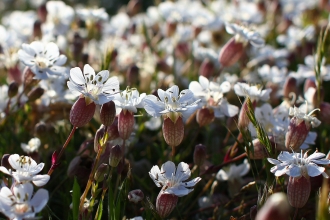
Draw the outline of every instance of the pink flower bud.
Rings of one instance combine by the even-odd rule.
[[[242,105],[239,115],[238,123],[238,127],[239,129],[243,129],[247,128],[250,122],[249,118],[248,117],[246,112],[248,111],[248,107],[246,101],[247,100],[245,100]],[[255,99],[253,102],[252,100],[252,105],[253,109],[255,109],[256,103]]]
[[[113,101],[108,101],[110,102],[105,103],[101,106],[100,113],[100,117],[101,123],[105,126],[110,126],[114,121],[116,115],[116,111],[115,104]]]
[[[299,177],[301,178],[297,178],[291,177],[289,178],[289,182],[287,188],[287,194],[290,205],[296,208],[302,208],[307,202],[310,194],[311,188],[310,180],[308,177],[308,179],[303,176]]]
[[[51,166],[51,170],[53,170],[57,168],[60,164],[60,162],[57,162],[58,154],[57,150],[56,152],[55,150],[52,155],[51,163],[52,161]]]
[[[131,65],[127,70],[126,74],[127,84],[128,86],[132,86],[137,84],[139,79],[139,68],[135,65]]]
[[[110,150],[109,163],[109,165],[112,167],[117,167],[123,156],[123,153],[120,146],[118,145],[113,146]]]
[[[44,93],[44,89],[40,87],[37,87],[33,89],[27,94],[28,100],[29,102],[33,102],[41,97]]]
[[[209,108],[203,108],[198,110],[196,115],[196,119],[200,127],[206,126],[207,125],[211,123],[214,119],[214,113],[213,109]]]
[[[118,124],[118,118],[116,117],[112,125],[108,127],[107,126],[108,140],[113,140],[118,138],[119,137]]]
[[[199,75],[201,75],[207,78],[211,78],[209,77],[213,76],[214,72],[215,72],[215,68],[214,64],[209,58],[205,58],[202,63],[199,69]]]
[[[123,109],[118,116],[118,129],[120,137],[125,140],[128,139],[134,129],[135,120],[134,119],[134,115],[131,111],[124,109]]]
[[[287,77],[283,87],[283,96],[286,98],[292,98],[291,93],[294,93],[296,95],[298,94],[297,87],[297,80],[293,77]]]
[[[42,22],[38,20],[34,22],[33,29],[33,38],[36,39],[41,39],[42,37],[42,33],[41,26]]]
[[[285,141],[285,145],[288,150],[290,150],[297,151],[304,142],[310,130],[311,126],[308,122],[307,124],[304,120],[301,120],[295,117],[293,117],[290,121],[290,122],[287,133],[286,134]]]
[[[323,123],[330,124],[330,103],[326,102],[322,102],[319,107],[320,109],[319,115],[320,119],[322,122]]]
[[[231,66],[237,62],[241,57],[242,56],[245,49],[245,47],[243,43],[241,42],[236,42],[235,37],[232,37],[223,47],[220,52],[219,57],[219,61],[222,66],[227,67]]]
[[[18,83],[19,85],[22,84],[22,73],[19,67],[18,66],[18,65],[14,66],[13,66],[9,68],[8,69],[8,81],[14,81]]]
[[[91,120],[94,115],[95,110],[96,106],[94,102],[92,102],[86,106],[85,97],[81,96],[74,104],[71,109],[70,114],[70,123],[76,127],[80,127],[86,124]]]
[[[290,207],[288,202],[287,197],[284,193],[275,193],[270,196],[260,210],[259,210],[255,219],[258,220],[289,220],[290,218]]]
[[[308,78],[305,80],[304,86],[304,90],[303,90],[305,94],[310,87],[311,89],[311,87],[316,89],[317,87],[315,81],[315,80]]]
[[[204,145],[200,144],[199,144],[195,146],[194,154],[193,156],[194,164],[196,164],[198,166],[204,165],[203,164],[206,158],[206,147]]]
[[[131,202],[138,203],[138,202],[143,200],[144,198],[144,193],[139,189],[135,189],[137,190],[133,190],[128,193],[128,200]]]
[[[178,196],[171,194],[166,193],[162,190],[157,197],[156,204],[156,209],[161,218],[166,218],[173,210],[176,206],[178,201]]]
[[[181,116],[180,115],[174,123],[171,118],[167,117],[164,120],[162,127],[163,135],[165,140],[167,144],[173,148],[177,146],[182,142],[184,134],[184,125],[183,120]]]
[[[47,13],[46,4],[43,4],[39,6],[37,10],[38,17],[43,24],[45,21],[46,21],[48,12]]]
[[[17,82],[13,82],[9,84],[8,89],[8,97],[12,98],[13,97],[17,95],[18,91],[18,86],[19,86]]]
[[[96,132],[94,139],[94,151],[97,152],[98,152],[101,146],[100,147],[100,142],[102,138],[103,138],[105,133],[105,129],[104,126],[101,125],[101,126]]]

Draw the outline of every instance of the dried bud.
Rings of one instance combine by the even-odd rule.
[[[178,201],[178,196],[171,194],[165,193],[162,189],[156,199],[156,209],[161,218],[166,218],[173,210],[176,206]]]
[[[44,89],[40,87],[37,87],[33,89],[27,94],[28,100],[30,102],[32,102],[40,98],[44,93]]]
[[[214,112],[212,108],[203,108],[198,110],[197,109],[196,118],[196,119],[200,127],[201,127],[205,126],[209,124],[213,121],[215,117],[214,116]]]
[[[106,126],[109,126],[113,124],[116,114],[116,112],[115,103],[112,101],[105,103],[101,106],[100,113],[100,119],[102,124]]]
[[[182,142],[184,134],[184,125],[183,120],[181,116],[179,116],[176,121],[174,119],[174,123],[170,117],[166,117],[164,120],[162,127],[163,135],[165,140],[168,145],[172,147],[172,148],[177,146]]]
[[[241,42],[236,42],[235,37],[232,37],[223,47],[220,52],[218,60],[222,66],[227,67],[231,66],[237,62],[241,57],[243,54],[245,47],[243,43]]]
[[[104,175],[108,173],[109,169],[109,165],[105,164],[107,163],[102,163],[98,168],[96,171],[95,175],[94,176],[94,180],[97,182],[102,182],[104,179]]]
[[[289,127],[285,137],[285,145],[288,150],[292,150],[295,151],[299,149],[300,147],[304,142],[307,137],[311,127],[311,125],[303,120],[301,120],[295,117],[293,117],[290,121]]]
[[[109,161],[109,165],[112,167],[117,167],[123,156],[123,153],[121,147],[118,145],[116,145],[112,147],[110,151]]]
[[[310,179],[308,177],[308,179],[303,176],[299,177],[301,178],[297,178],[291,177],[289,178],[289,182],[287,188],[287,194],[290,205],[296,208],[302,208],[306,203],[309,197],[311,189]]]
[[[17,82],[14,82],[10,83],[10,84],[8,88],[8,97],[11,98],[17,95],[18,91],[18,84]]]
[[[195,146],[194,154],[193,156],[194,164],[196,164],[198,166],[204,165],[203,164],[206,158],[206,147],[204,145],[200,144],[199,144]]]
[[[297,88],[297,82],[296,78],[292,77],[287,77],[285,82],[283,86],[283,96],[286,98],[292,98],[291,92],[292,93],[293,93],[297,96],[298,91]]]
[[[138,203],[138,202],[143,200],[144,198],[144,193],[139,189],[135,189],[137,190],[133,190],[128,193],[128,200],[131,202]]]
[[[199,69],[199,75],[203,76],[207,78],[211,78],[209,77],[213,76],[214,72],[215,72],[215,68],[214,64],[209,58],[205,58],[202,63]]]
[[[127,84],[128,86],[132,86],[137,84],[138,83],[139,75],[139,68],[135,65],[131,65],[127,70],[126,74]]]
[[[81,96],[74,104],[71,109],[70,114],[70,123],[76,127],[80,127],[86,124],[91,120],[94,115],[95,110],[96,106],[94,102],[92,102],[86,106],[85,97]]]
[[[130,110],[123,109],[118,116],[118,129],[120,137],[125,140],[129,138],[131,134],[134,129],[135,119],[134,121],[134,116],[133,112],[129,111]]]
[[[280,220],[278,219],[285,220],[289,220],[290,218],[290,208],[286,195],[283,193],[275,193],[269,197],[263,207],[259,210],[255,219],[258,220]]]
[[[118,123],[118,118],[116,117],[112,125],[108,127],[107,126],[108,140],[113,140],[119,138]]]

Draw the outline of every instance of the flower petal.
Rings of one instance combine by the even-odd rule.
[[[46,174],[44,175],[35,175],[32,179],[33,184],[39,187],[44,185],[49,181],[50,177],[50,176]]]

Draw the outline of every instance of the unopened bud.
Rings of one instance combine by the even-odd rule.
[[[86,106],[85,97],[81,96],[74,104],[71,109],[70,114],[70,123],[76,127],[80,127],[86,124],[91,120],[94,115],[95,110],[96,106],[94,102],[92,102]]]
[[[330,124],[330,103],[326,102],[322,102],[319,107],[320,109],[319,116],[321,121],[326,124]]]
[[[285,193],[275,193],[268,198],[266,202],[260,210],[259,210],[255,219],[258,220],[289,220],[290,218],[290,207]]]
[[[37,10],[38,17],[43,24],[45,21],[46,21],[47,17],[48,12],[47,14],[46,4],[43,4],[39,6]]]
[[[173,210],[176,206],[178,201],[178,196],[171,194],[165,193],[165,191],[161,190],[156,200],[156,209],[161,218],[166,218]]]
[[[102,163],[98,168],[96,171],[95,175],[94,176],[94,180],[97,182],[102,182],[104,179],[104,174],[107,174],[109,170],[109,165],[108,165],[104,163]]]
[[[162,127],[163,135],[165,140],[168,145],[172,147],[172,148],[177,146],[182,142],[184,134],[184,125],[183,120],[181,116],[180,116],[175,120],[173,120],[169,117],[164,118],[164,121]]]
[[[139,75],[139,69],[136,65],[132,65],[127,69],[126,76],[128,86],[133,86],[137,84],[138,83]]]
[[[213,76],[214,72],[215,72],[215,68],[214,64],[209,58],[205,58],[202,63],[199,69],[199,75],[203,76],[207,78],[211,78],[209,77]]]
[[[27,95],[29,103],[30,102],[32,102],[40,98],[44,93],[44,89],[40,87],[39,87],[32,89]]]
[[[134,121],[134,116],[133,112],[129,111],[130,110],[123,109],[118,116],[118,129],[120,137],[125,140],[129,138],[131,134],[134,129],[135,119]]]
[[[133,16],[139,13],[141,9],[142,5],[142,2],[139,0],[130,0],[127,5],[127,14],[132,17]]]
[[[167,74],[171,73],[171,67],[167,64],[165,60],[159,60],[156,65],[157,70],[161,71]]]
[[[208,108],[207,107],[197,110],[196,117],[196,119],[200,127],[201,127],[205,126],[209,124],[213,121],[215,117],[214,116],[214,112],[212,108]]]
[[[112,125],[108,127],[107,126],[108,140],[113,140],[118,138],[119,137],[118,124],[118,118],[116,117]]]
[[[34,39],[40,39],[42,38],[42,34],[41,25],[42,24],[41,21],[38,20],[34,22],[33,29],[33,35]]]
[[[128,200],[131,202],[138,203],[138,202],[143,200],[144,198],[144,193],[139,189],[135,189],[137,190],[133,190],[128,193]]]
[[[238,124],[238,128],[240,129],[244,129],[247,128],[250,122],[250,120],[247,115],[248,110],[247,99],[244,101],[239,114]],[[256,102],[255,99],[252,103],[252,105],[253,109],[254,109],[256,105]]]
[[[31,70],[29,67],[26,67],[23,72],[23,82],[25,89],[26,92],[29,92],[32,87],[38,83],[38,80],[34,79],[35,75]]]
[[[101,143],[105,133],[105,129],[103,125],[101,125],[101,126],[96,132],[94,139],[94,151],[97,152],[98,152],[100,148],[102,143]]]
[[[290,176],[288,185],[287,186],[287,194],[290,205],[296,208],[301,208],[306,204],[310,194],[311,189],[310,178],[304,178],[306,177],[302,176],[299,178],[295,178]]]
[[[287,98],[292,98],[292,93],[294,93],[297,97],[297,82],[296,78],[292,77],[287,77],[283,87],[283,96]]]
[[[195,146],[194,153],[193,157],[194,163],[195,164],[198,166],[204,165],[203,164],[206,158],[206,147],[204,145],[200,144],[199,144]]]
[[[8,88],[8,97],[11,98],[17,95],[18,91],[18,84],[17,82],[14,82],[10,83],[10,84]]]
[[[45,136],[47,132],[47,126],[44,122],[40,122],[36,124],[34,130],[35,136],[39,138],[40,140],[40,138]]]
[[[1,159],[1,166],[3,166],[7,168],[8,169],[12,169],[12,168],[8,160],[10,155],[11,154],[4,154]]]
[[[289,127],[285,137],[285,145],[288,150],[290,150],[297,151],[304,142],[307,137],[310,130],[311,126],[310,124],[305,122],[305,120],[302,120],[295,117],[293,117],[290,121]]]
[[[305,81],[304,86],[304,92],[305,94],[310,87],[314,88],[317,88],[316,84],[314,79],[307,78]]]
[[[232,37],[223,47],[220,52],[219,57],[219,61],[222,66],[227,67],[231,66],[237,62],[241,57],[242,56],[245,49],[244,44],[241,42],[237,42],[235,39],[235,37]]]
[[[110,150],[109,163],[109,165],[112,167],[117,167],[123,156],[123,153],[121,147],[118,145],[113,146]]]
[[[115,103],[112,101],[105,103],[101,106],[100,113],[100,117],[101,123],[105,126],[109,126],[113,124],[116,114],[116,112]]]
[[[176,31],[177,26],[177,22],[175,21],[167,21],[166,24],[166,33],[167,37],[171,37]]]

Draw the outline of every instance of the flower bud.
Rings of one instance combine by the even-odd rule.
[[[179,116],[176,121],[174,120],[173,122],[172,119],[170,117],[166,117],[164,120],[162,127],[163,135],[165,140],[168,145],[172,147],[172,148],[177,146],[182,142],[184,134],[184,125],[183,120],[181,116]]]
[[[206,158],[206,147],[204,145],[200,144],[199,144],[195,146],[194,154],[193,156],[194,164],[196,164],[198,166],[204,165],[203,164]]]
[[[326,102],[322,102],[319,107],[320,109],[319,115],[320,119],[322,122],[323,123],[330,124],[330,103]]]
[[[285,145],[288,150],[290,150],[297,151],[304,142],[310,130],[311,125],[303,120],[301,120],[295,117],[293,117],[290,121],[289,127],[285,137]]]
[[[8,160],[10,155],[11,154],[4,154],[1,159],[1,166],[3,166],[7,168],[8,169],[12,169],[12,168]]]
[[[128,86],[132,86],[137,84],[138,83],[139,75],[139,68],[135,65],[131,65],[127,70],[126,74],[127,84]]]
[[[127,5],[127,14],[131,17],[139,13],[141,9],[142,5],[142,1],[138,0],[130,0]]]
[[[290,205],[296,208],[301,208],[306,204],[310,194],[311,188],[310,179],[303,176],[299,178],[295,178],[290,176],[288,185],[287,186],[287,194]]]
[[[105,103],[101,106],[100,113],[100,117],[101,123],[105,126],[110,126],[114,121],[116,115],[116,111],[115,104],[113,101],[108,101],[110,102]]]
[[[80,127],[86,124],[91,120],[94,115],[95,110],[96,106],[94,102],[89,103],[91,104],[86,105],[85,99],[82,95],[74,104],[71,109],[70,114],[70,123],[76,127]]]
[[[37,87],[33,89],[27,94],[28,100],[30,102],[32,102],[40,98],[44,93],[44,89],[40,87]]]
[[[135,121],[134,119],[134,115],[131,111],[124,109],[122,109],[122,110],[118,116],[118,131],[121,138],[125,140],[128,139],[132,132],[134,128]]]
[[[290,207],[287,198],[285,194],[281,192],[282,193],[276,193],[271,195],[261,209],[259,210],[255,219],[258,220],[289,220],[290,218]]]
[[[214,64],[209,58],[205,58],[202,63],[199,69],[199,75],[203,76],[207,78],[211,78],[209,77],[213,76],[214,72],[215,72],[215,68]]]
[[[247,115],[248,107],[247,102],[247,98],[243,103],[239,114],[238,123],[238,127],[239,129],[243,129],[247,128],[250,122],[250,121]],[[253,109],[254,109],[256,105],[256,102],[255,99],[252,103],[252,105]]]
[[[94,180],[97,182],[102,182],[104,179],[104,174],[107,174],[109,170],[109,165],[105,164],[107,163],[104,163],[100,164],[100,165],[96,171],[95,175],[94,176]]]
[[[196,119],[200,127],[206,126],[207,125],[211,123],[214,119],[214,112],[212,108],[203,108],[198,110],[197,109],[196,118]]]
[[[144,198],[144,193],[139,189],[135,189],[137,190],[133,190],[128,193],[128,200],[131,202],[138,203],[138,202],[143,200]]]
[[[38,17],[43,24],[45,21],[46,21],[48,12],[47,13],[46,4],[42,4],[38,7],[37,11]]]
[[[14,65],[16,66],[12,66],[8,68],[8,80],[10,81],[14,81],[18,83],[20,85],[21,85],[23,80],[22,77],[22,73],[19,67],[17,66],[19,65]],[[0,47],[0,52],[1,50],[1,45]]]
[[[311,89],[311,87],[316,89],[317,87],[314,79],[307,78],[305,81],[304,86],[304,92],[305,94],[310,87]]]
[[[18,84],[17,82],[14,82],[10,83],[10,84],[8,88],[8,97],[11,98],[17,95],[18,91]]]
[[[298,92],[297,89],[297,82],[296,78],[292,77],[287,77],[285,82],[283,86],[283,96],[286,98],[292,98],[291,93],[294,93],[296,96]]]
[[[121,147],[118,145],[113,146],[110,150],[109,163],[109,165],[112,167],[117,167],[119,163],[123,156],[123,153]]]
[[[119,138],[118,123],[118,118],[116,117],[112,125],[108,127],[107,126],[108,140],[113,140]]]
[[[101,146],[101,140],[104,136],[105,132],[104,126],[100,125],[102,126],[96,131],[94,139],[94,151],[97,153]]]
[[[37,20],[34,22],[33,29],[33,38],[36,39],[40,39],[42,38],[42,34],[41,25],[42,24],[41,21]]]
[[[23,72],[23,83],[25,90],[25,92],[29,92],[32,88],[32,87],[38,83],[38,80],[34,79],[35,74],[33,73],[29,67],[26,67]]]
[[[237,62],[241,57],[243,54],[245,48],[243,43],[241,42],[236,42],[235,37],[232,37],[222,48],[220,52],[218,60],[222,66],[227,67],[231,66]]]
[[[161,190],[156,200],[156,209],[161,218],[166,218],[173,210],[176,206],[178,201],[178,196],[171,194],[169,194]]]
[[[40,122],[36,124],[34,128],[34,132],[35,136],[39,138],[39,139],[43,137],[47,134],[47,126],[44,122]]]

